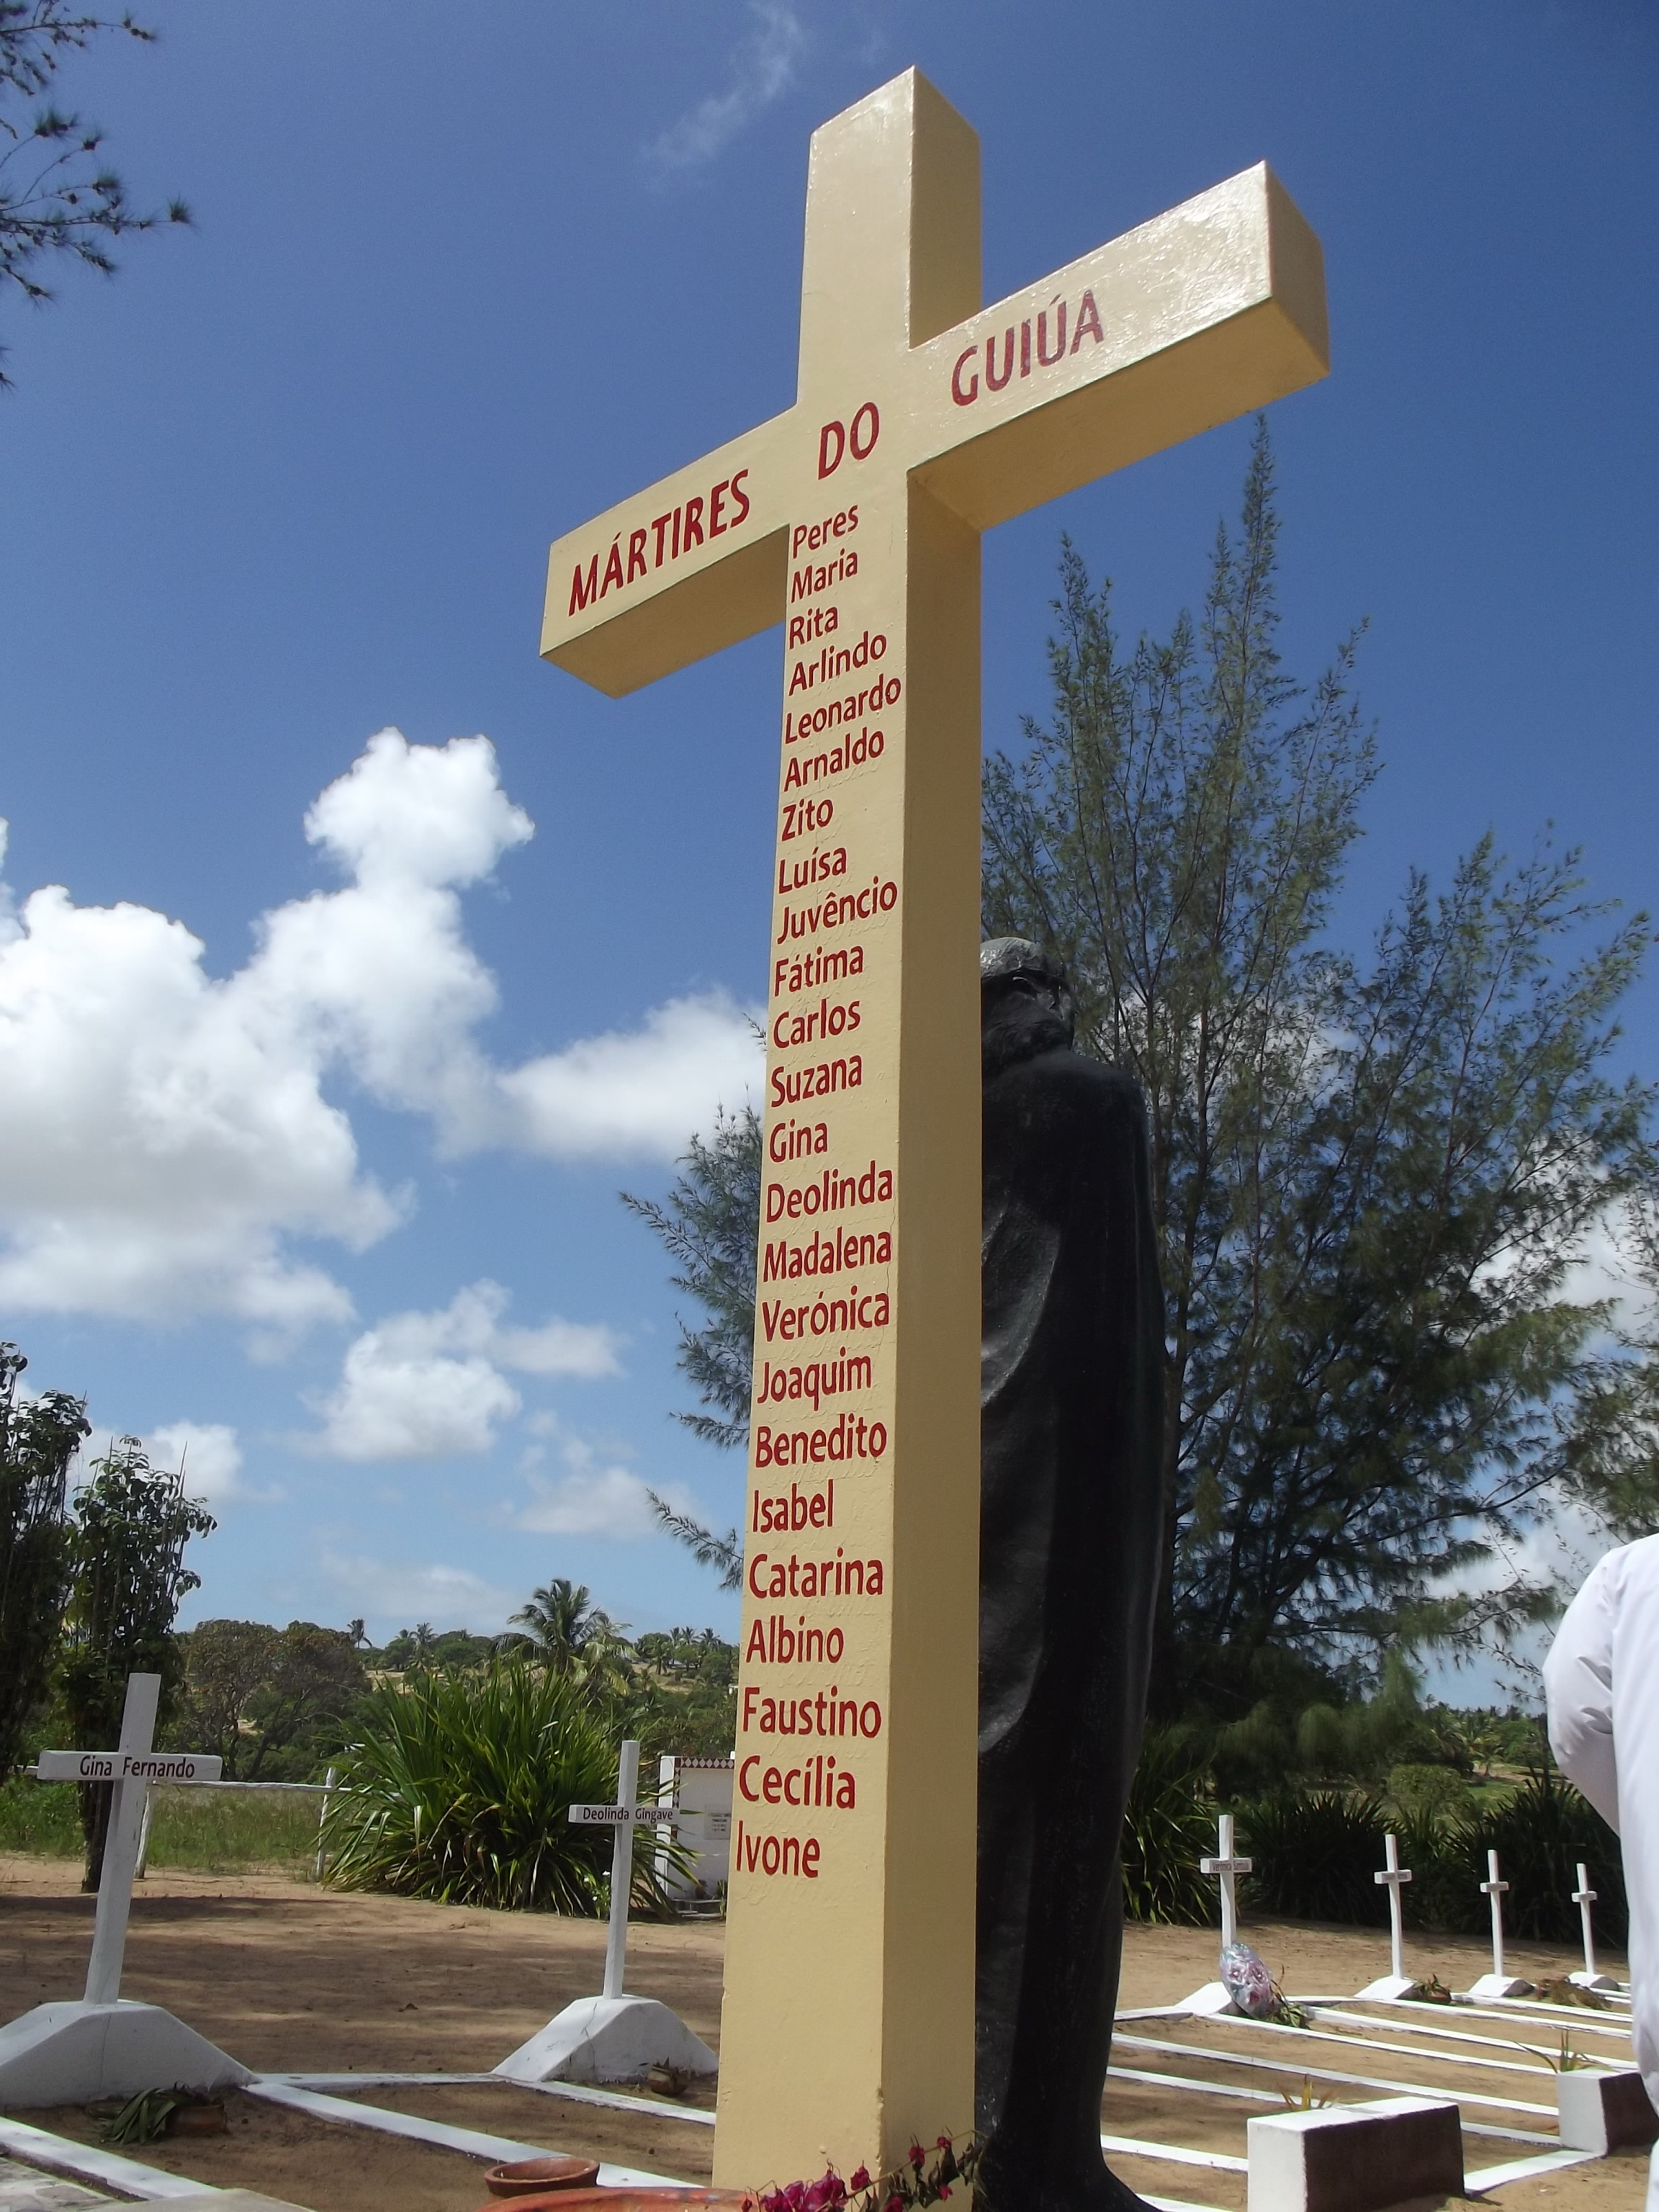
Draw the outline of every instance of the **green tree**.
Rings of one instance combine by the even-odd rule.
[[[592,1605],[588,1588],[559,1577],[535,1590],[524,1607],[509,1617],[520,1632],[501,1638],[503,1650],[533,1656],[555,1674],[566,1674],[580,1671],[584,1657],[598,1638],[601,1645],[615,1638],[614,1626],[607,1615]]]
[[[208,1620],[179,1638],[184,1654],[185,1695],[179,1702],[173,1727],[183,1747],[220,1756],[227,1779],[247,1779],[246,1761],[252,1748],[252,1738],[244,1731],[250,1703],[274,1672],[279,1631],[264,1623],[228,1620]]]
[[[349,1717],[368,1689],[368,1672],[347,1632],[297,1620],[281,1630],[258,1622],[207,1621],[179,1639],[185,1649],[185,1695],[172,1732],[182,1747],[214,1751],[224,1759],[227,1779],[300,1779],[343,1744]]]
[[[680,1320],[678,1363],[712,1413],[679,1412],[674,1417],[706,1440],[728,1449],[747,1444],[750,1406],[762,1158],[762,1122],[747,1105],[735,1115],[720,1115],[712,1139],[693,1136],[667,1199],[660,1203],[623,1193],[623,1202],[652,1227],[679,1269],[670,1279],[674,1287],[697,1299],[706,1317],[695,1328]]]
[[[1190,1694],[1237,1710],[1285,1645],[1317,1653],[1399,1634],[1405,1607],[1419,1627],[1470,1623],[1425,1597],[1436,1572],[1470,1563],[1551,1484],[1570,1479],[1605,1367],[1595,1344],[1606,1310],[1565,1296],[1566,1274],[1596,1221],[1647,1178],[1652,1094],[1607,1073],[1617,1007],[1649,941],[1644,916],[1573,957],[1605,909],[1586,900],[1575,856],[1541,852],[1510,868],[1483,840],[1439,896],[1415,872],[1364,965],[1332,947],[1326,931],[1375,756],[1349,690],[1352,641],[1308,693],[1285,673],[1277,647],[1277,519],[1266,434],[1251,457],[1238,541],[1219,536],[1201,618],[1125,653],[1076,553],[1065,548],[1049,722],[1026,721],[1022,758],[994,757],[985,775],[985,927],[1040,939],[1066,960],[1078,1001],[1079,1048],[1131,1068],[1146,1092],[1167,1305],[1166,1555],[1159,1611],[1154,1709],[1177,1711]]]
[[[191,222],[185,203],[174,198],[163,211],[141,212],[131,204],[121,178],[100,162],[101,132],[48,103],[21,112],[48,90],[66,53],[88,46],[99,33],[111,31],[149,44],[156,35],[126,14],[117,19],[77,12],[60,0],[0,0],[0,286],[40,305],[53,296],[39,271],[49,256],[64,256],[107,276],[116,270],[110,244],[119,237]],[[10,381],[0,372],[0,387]]]
[[[83,1401],[51,1391],[34,1400],[20,1399],[16,1386],[27,1362],[15,1345],[0,1342],[0,1784],[31,1748],[27,1735],[47,1702],[71,1571],[71,1540],[66,1512],[66,1487],[70,1465],[89,1428]]]
[[[623,1193],[623,1202],[654,1230],[678,1269],[670,1279],[674,1287],[697,1299],[704,1316],[695,1327],[680,1318],[678,1363],[711,1412],[678,1412],[674,1417],[706,1440],[726,1449],[747,1445],[761,1194],[762,1123],[751,1107],[719,1117],[711,1141],[694,1135],[667,1198],[659,1203]],[[723,1590],[739,1587],[743,1539],[735,1527],[720,1534],[649,1491],[650,1504],[665,1528],[690,1549],[699,1563],[716,1568]]]
[[[161,1676],[161,1719],[170,1720],[184,1671],[183,1656],[173,1631],[179,1603],[201,1579],[182,1564],[185,1547],[192,1536],[209,1534],[216,1526],[212,1516],[184,1492],[181,1475],[153,1468],[137,1437],[121,1437],[91,1465],[91,1480],[75,1493],[71,1503],[73,1581],[60,1682],[64,1705],[78,1747],[100,1749],[118,1741],[128,1674],[146,1671]],[[81,1810],[88,1850],[83,1889],[95,1890],[100,1878],[111,1796],[109,1784],[81,1785]]]

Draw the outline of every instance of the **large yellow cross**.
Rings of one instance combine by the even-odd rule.
[[[972,2123],[978,1477],[980,533],[995,523],[1319,379],[1328,369],[1322,252],[1316,237],[1265,165],[1243,173],[990,307],[980,307],[978,142],[969,125],[913,70],[832,119],[811,141],[797,398],[793,407],[553,544],[542,649],[545,658],[617,696],[782,620],[787,623],[776,872],[773,886],[763,1185],[716,2179],[748,2186],[893,2159]]]

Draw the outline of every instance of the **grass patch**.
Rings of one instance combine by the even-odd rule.
[[[27,1778],[15,1778],[0,1785],[0,1850],[61,1857],[81,1856],[82,1842],[74,1788],[39,1784]]]
[[[308,1793],[264,1792],[249,1793],[163,1787],[156,1789],[149,1862],[154,1868],[219,1873],[266,1869],[293,1875],[310,1875],[316,1846],[320,1797]],[[68,1785],[42,1785],[21,1778],[0,1786],[0,1850],[78,1859],[83,1849],[74,1788]]]

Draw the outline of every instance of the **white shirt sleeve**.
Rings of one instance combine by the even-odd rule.
[[[1614,1553],[1595,1568],[1566,1611],[1544,1664],[1550,1743],[1561,1769],[1616,1832],[1619,1827],[1618,1772],[1613,1729],[1613,1647],[1617,1584],[1608,1568]]]

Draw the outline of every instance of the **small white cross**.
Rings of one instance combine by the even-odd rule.
[[[1489,1880],[1480,1885],[1481,1892],[1488,1896],[1490,1901],[1494,1980],[1503,1981],[1505,1976],[1502,1896],[1509,1891],[1510,1884],[1500,1879],[1498,1854],[1495,1850],[1487,1852]]]
[[[113,1751],[40,1751],[31,1771],[40,1782],[107,1782],[112,1792],[84,2002],[100,2004],[118,2002],[133,1881],[141,1873],[149,1834],[149,1783],[207,1784],[221,1779],[222,1761],[217,1755],[155,1753],[153,1747],[161,1682],[159,1674],[136,1672],[128,1675],[119,1744]]]
[[[1237,1877],[1253,1872],[1253,1860],[1234,1854],[1234,1815],[1222,1813],[1218,1820],[1218,1854],[1200,1860],[1200,1872],[1218,1879],[1221,1896],[1221,1942],[1224,1951],[1237,1941]]]
[[[630,1738],[620,1745],[617,1796],[614,1804],[570,1804],[567,1818],[573,1826],[610,1826],[614,1831],[611,1900],[603,1994],[607,1999],[623,1996],[626,1936],[633,1868],[633,1830],[638,1826],[672,1827],[676,1802],[636,1803],[640,1741]]]
[[[1374,1883],[1388,1887],[1390,1917],[1392,1976],[1398,1981],[1405,1980],[1403,1957],[1403,1913],[1401,1886],[1413,1880],[1412,1871],[1400,1868],[1397,1836],[1392,1833],[1385,1835],[1386,1869],[1374,1873]]]
[[[1584,1978],[1587,1984],[1594,1984],[1597,1978],[1591,1909],[1599,1894],[1589,1887],[1586,1863],[1577,1863],[1577,1888],[1572,1894],[1572,1899],[1580,1908],[1584,1961]]]

